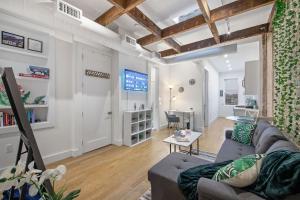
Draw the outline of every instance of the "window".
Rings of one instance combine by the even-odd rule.
[[[225,105],[238,105],[238,79],[226,79],[224,80],[225,84]]]

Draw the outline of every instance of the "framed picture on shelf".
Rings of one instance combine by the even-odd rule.
[[[27,47],[28,50],[42,53],[43,51],[43,42],[41,41],[30,38],[28,38],[27,43],[28,44]]]
[[[25,39],[24,37],[19,35],[3,31],[1,33],[1,43],[5,45],[11,46],[24,49]]]

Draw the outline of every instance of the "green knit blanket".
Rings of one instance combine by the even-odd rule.
[[[284,150],[281,150],[270,153],[264,158],[259,176],[254,184],[243,189],[253,193],[266,199],[272,199],[276,200],[283,199],[290,194],[294,194],[299,192],[300,184],[300,152],[292,152]],[[198,200],[197,188],[197,184],[200,178],[207,178],[211,179],[218,169],[226,165],[232,161],[226,161],[224,162],[198,166],[189,169],[181,173],[178,178],[178,185],[187,200]]]

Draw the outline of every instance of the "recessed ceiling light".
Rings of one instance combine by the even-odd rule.
[[[226,66],[230,68],[231,66],[231,64],[229,64]]]
[[[228,56],[228,54],[226,54],[225,53],[224,58],[227,58]]]
[[[226,60],[226,63],[229,63],[229,60]]]
[[[231,69],[233,68],[228,68],[229,71],[233,70]]]

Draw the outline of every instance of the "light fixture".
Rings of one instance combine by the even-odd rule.
[[[230,61],[228,60],[226,60],[227,65]]]
[[[233,68],[228,68],[229,71],[233,70],[231,69]]]
[[[230,35],[232,33],[229,31],[228,30],[227,35]]]
[[[228,56],[228,54],[226,54],[225,53],[224,58],[227,58]]]
[[[226,66],[230,68],[231,66],[231,64],[229,64]]]
[[[173,88],[173,85],[170,85],[168,86],[170,90],[171,89]]]

